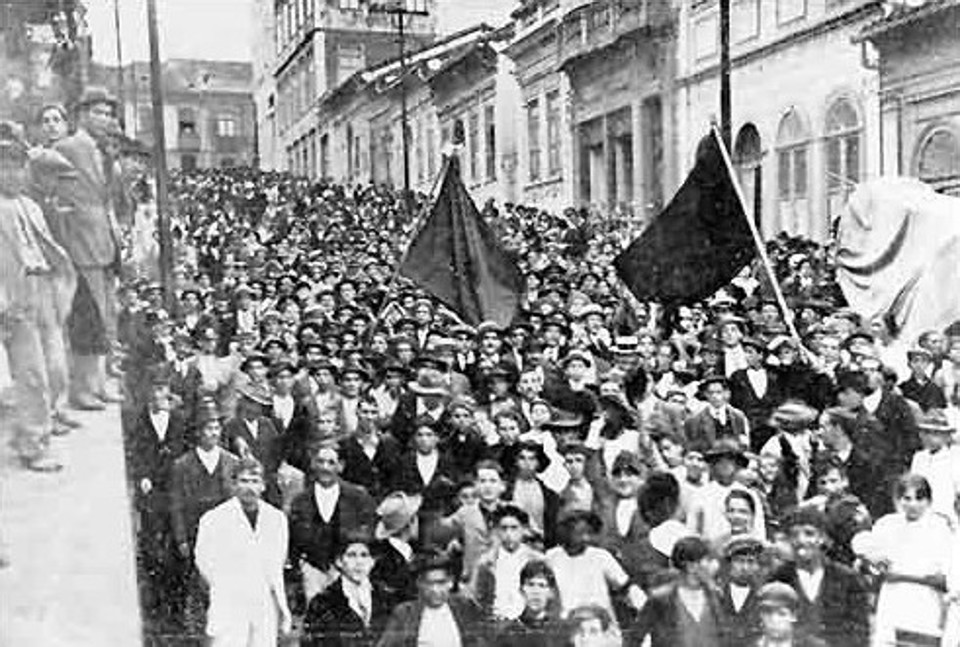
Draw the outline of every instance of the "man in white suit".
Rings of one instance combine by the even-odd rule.
[[[201,518],[195,550],[195,560],[199,571],[209,586],[209,601],[206,630],[213,647],[276,647],[279,634],[288,634],[291,629],[291,614],[288,608],[283,576],[288,544],[288,527],[286,518],[280,510],[260,500],[264,489],[263,467],[253,458],[242,460],[235,473],[236,489],[234,497],[209,511]]]

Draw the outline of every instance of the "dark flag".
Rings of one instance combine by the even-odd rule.
[[[750,228],[723,157],[717,132],[713,130],[699,144],[695,166],[670,203],[614,261],[619,276],[639,300],[657,300],[667,303],[689,303],[708,297],[725,285],[749,262],[756,252]]]
[[[509,324],[518,307],[524,285],[521,273],[516,264],[498,243],[494,234],[483,220],[461,180],[458,161],[454,156],[447,164],[439,193],[428,217],[409,247],[400,267],[400,273],[413,280],[452,310],[466,322],[475,325],[487,319],[504,326]]]

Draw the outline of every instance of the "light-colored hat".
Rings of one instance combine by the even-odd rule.
[[[413,518],[417,515],[422,503],[422,497],[415,495],[410,495],[398,491],[387,496],[376,509],[378,520],[374,533],[377,540],[382,540],[395,535],[410,524]]]

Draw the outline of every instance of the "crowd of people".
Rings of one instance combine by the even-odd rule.
[[[141,603],[151,644],[181,644],[206,637],[215,645],[277,645],[280,638],[306,645],[530,646],[641,645],[663,646],[956,645],[960,639],[957,537],[960,452],[954,443],[960,391],[960,326],[926,332],[902,359],[894,356],[884,321],[864,321],[846,307],[833,279],[830,248],[781,235],[768,248],[794,317],[787,323],[763,273],[750,266],[704,303],[677,305],[638,302],[619,283],[610,261],[637,232],[634,221],[571,210],[559,215],[520,205],[486,205],[483,213],[527,278],[521,306],[512,322],[466,324],[435,298],[394,273],[429,196],[405,196],[385,186],[351,186],[247,169],[202,170],[174,175],[170,187],[175,260],[171,290],[118,265],[119,250],[80,242],[88,227],[66,217],[87,207],[74,199],[77,165],[58,138],[45,144],[68,161],[54,160],[0,129],[0,242],[6,245],[0,309],[14,392],[38,401],[37,415],[13,426],[22,447],[42,447],[45,433],[64,433],[69,419],[64,400],[80,408],[104,407],[109,370],[123,383],[123,431],[136,524]],[[111,169],[117,150],[93,114],[112,103],[103,95],[85,102],[75,135],[99,143],[96,169]],[[60,250],[71,307],[15,316],[19,296],[54,292],[53,249]],[[116,233],[123,191],[111,189],[120,170],[96,176],[98,213]],[[27,467],[58,469],[34,448],[21,454]],[[26,359],[16,351],[29,333],[36,355]],[[31,243],[41,234],[50,246],[34,257]],[[8,167],[35,182],[7,182]],[[119,276],[115,312],[109,286]],[[67,115],[53,106],[43,119]],[[64,221],[81,228],[65,235]]]

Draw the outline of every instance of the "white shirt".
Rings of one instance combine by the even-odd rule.
[[[257,420],[243,420],[252,437],[256,439],[258,436],[259,425]]]
[[[741,611],[751,591],[751,587],[746,585],[739,585],[731,582],[729,585],[731,599],[733,603],[734,608],[737,612]]]
[[[417,640],[417,647],[462,647],[461,638],[459,628],[448,604],[438,608],[424,607],[421,616]]]
[[[955,499],[960,490],[960,446],[953,445],[942,448],[933,454],[927,449],[920,450],[915,453],[912,460],[910,471],[926,478],[931,487],[932,497],[931,506],[932,510],[943,514],[956,525],[957,517],[954,506]]]
[[[718,409],[713,408],[712,406],[708,406],[708,413],[715,421],[721,425],[725,426],[727,422],[727,411],[726,407],[722,407]]]
[[[150,411],[149,415],[153,427],[160,441],[163,442],[167,433],[169,422],[169,411],[165,410],[159,410],[158,412]]]
[[[220,455],[220,447],[215,447],[210,450],[205,450],[197,446],[196,452],[199,459],[208,473],[212,475],[217,467]]]
[[[629,497],[618,501],[616,505],[616,518],[617,530],[621,536],[626,536],[629,531],[632,517],[638,508],[638,500],[634,497]]]
[[[878,410],[883,393],[882,389],[878,389],[874,392],[863,397],[863,406],[869,413],[873,414]]]
[[[552,547],[546,554],[545,560],[552,568],[556,578],[563,615],[582,605],[597,604],[613,614],[610,589],[620,589],[629,582],[629,577],[620,564],[607,550],[589,545],[581,555],[570,556],[561,546]]]
[[[273,411],[275,416],[282,422],[284,429],[288,427],[291,421],[294,412],[295,404],[294,398],[290,395],[285,396],[273,395]]]
[[[359,584],[354,582],[348,578],[341,576],[342,589],[350,607],[357,615],[363,619],[365,625],[369,625],[372,611],[372,587],[369,581]]]
[[[438,463],[439,455],[437,452],[432,452],[431,454],[425,455],[418,453],[416,457],[417,468],[422,480],[425,485],[430,483],[436,471]]]
[[[768,377],[767,372],[763,369],[752,369],[748,368],[746,371],[746,375],[754,392],[758,398],[763,398],[767,392],[768,386]]]
[[[520,572],[527,562],[526,554],[521,546],[512,553],[502,549],[498,550],[494,569],[495,581],[495,590],[493,610],[496,617],[512,620],[518,618],[523,611],[525,604],[524,599],[520,591]]]
[[[796,572],[801,591],[806,598],[812,602],[817,600],[819,595],[824,573],[823,568],[818,568],[813,572],[809,572],[799,567]]]
[[[335,511],[338,501],[340,493],[339,482],[329,487],[323,487],[319,484],[314,484],[314,497],[320,515],[324,522],[329,523]]]
[[[399,552],[408,563],[412,560],[413,554],[413,549],[410,544],[392,536],[387,538],[387,542],[395,549]]]

